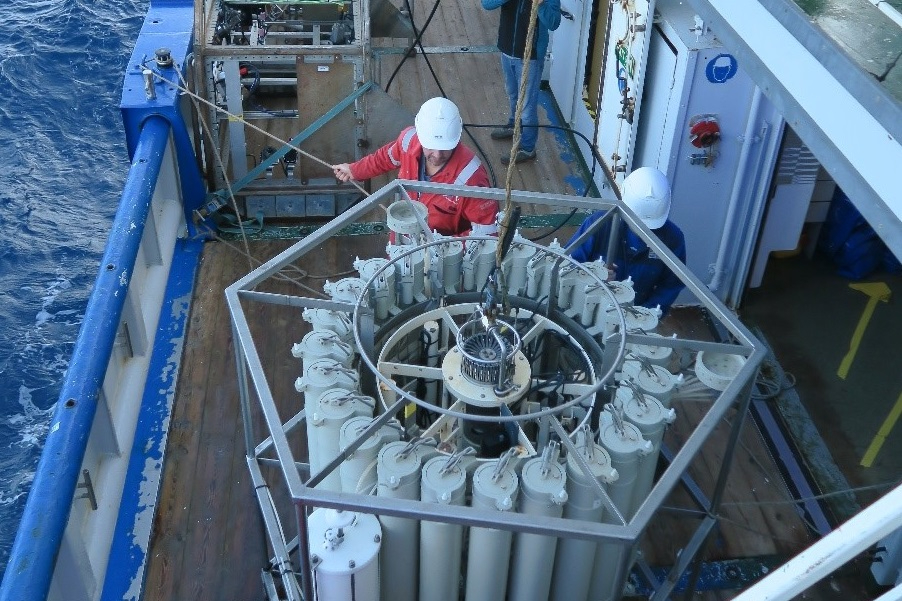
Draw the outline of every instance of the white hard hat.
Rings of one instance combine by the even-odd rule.
[[[415,126],[418,137],[424,149],[435,150],[451,150],[455,148],[460,140],[462,129],[462,120],[457,106],[447,98],[437,97],[426,101],[421,107],[415,118]]]
[[[667,220],[671,206],[671,194],[670,187],[667,177],[659,170],[649,167],[641,167],[631,172],[624,180],[622,188],[622,200],[645,224],[648,228],[653,230],[663,226]]]

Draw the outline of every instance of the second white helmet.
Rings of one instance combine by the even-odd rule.
[[[462,131],[462,120],[457,106],[448,99],[441,97],[435,97],[423,103],[415,118],[415,126],[419,140],[424,148],[431,150],[451,150],[456,147],[460,139]]]
[[[622,200],[645,224],[648,228],[654,230],[664,225],[668,218],[671,206],[671,192],[669,182],[666,176],[657,169],[649,167],[641,167],[631,172],[624,180],[622,188]]]

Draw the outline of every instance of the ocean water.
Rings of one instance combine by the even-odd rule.
[[[123,74],[149,3],[106,0],[6,0],[0,27],[0,325],[0,574],[4,571],[70,355],[92,287],[128,167],[118,103]]]

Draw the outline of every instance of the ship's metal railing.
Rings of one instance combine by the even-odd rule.
[[[88,304],[0,588],[2,601],[42,601],[46,599],[97,598],[104,581],[124,483],[130,475],[131,452],[160,320],[160,312],[178,243],[189,231],[189,217],[203,200],[203,186],[177,91],[160,85],[153,99],[146,95],[141,70],[160,45],[169,47],[176,65],[188,70],[193,16],[193,0],[152,1],[144,27],[137,41],[126,74],[121,106],[131,164]]]
[[[321,507],[550,536],[612,543],[628,549],[634,548],[671,491],[676,487],[727,411],[736,407],[721,466],[694,535],[684,545],[665,581],[651,583],[655,591],[653,599],[667,599],[685,572],[695,570],[692,580],[698,577],[697,556],[713,532],[739,434],[747,414],[755,376],[767,350],[644,225],[616,201],[512,191],[512,201],[521,205],[540,205],[593,210],[613,208],[631,229],[638,233],[732,337],[735,344],[666,339],[665,345],[691,350],[710,349],[745,356],[744,365],[711,406],[632,518],[622,525],[522,515],[515,512],[492,512],[466,507],[334,492],[312,488],[403,406],[403,399],[377,417],[361,436],[317,474],[309,474],[309,465],[296,460],[288,437],[307,420],[303,409],[283,424],[245,313],[259,302],[299,307],[337,308],[338,302],[256,292],[256,287],[383,202],[424,191],[505,201],[505,191],[399,180],[389,184],[226,289],[226,297],[231,315],[249,467],[260,502],[268,537],[275,556],[271,560],[290,599],[312,599],[311,564],[306,518],[309,510]],[[286,533],[270,492],[281,487],[293,503],[294,533]],[[263,467],[279,466],[278,483],[265,480]],[[618,573],[624,582],[628,565],[620,562]],[[266,425],[262,436],[253,427],[262,421]],[[339,310],[352,311],[353,306],[344,304]],[[631,553],[622,554],[625,562]]]
[[[734,601],[781,601],[795,598],[863,552],[894,532],[902,526],[902,485],[894,489],[805,550],[736,597]],[[902,584],[898,584],[879,597],[878,601],[888,601],[902,599]]]
[[[182,203],[171,187],[157,185],[161,173],[172,177],[173,156],[170,144],[170,124],[161,117],[147,119],[139,138],[121,200],[57,404],[0,591],[0,599],[21,601],[48,598],[91,598],[103,580],[112,532],[119,511],[115,496],[121,492],[140,403],[176,239],[185,229]],[[82,487],[91,499],[75,492]]]

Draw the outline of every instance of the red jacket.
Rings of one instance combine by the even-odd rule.
[[[415,198],[428,207],[428,225],[441,235],[466,235],[474,224],[494,226],[499,204],[495,201],[475,198],[424,193]],[[382,147],[375,152],[350,165],[354,180],[365,180],[398,169],[398,179],[420,180],[420,160],[422,156],[422,146],[413,127],[409,127],[402,131],[396,140]],[[436,174],[424,178],[428,182],[488,187],[489,183],[487,172],[481,162],[469,148],[462,144],[458,144],[446,165]]]

